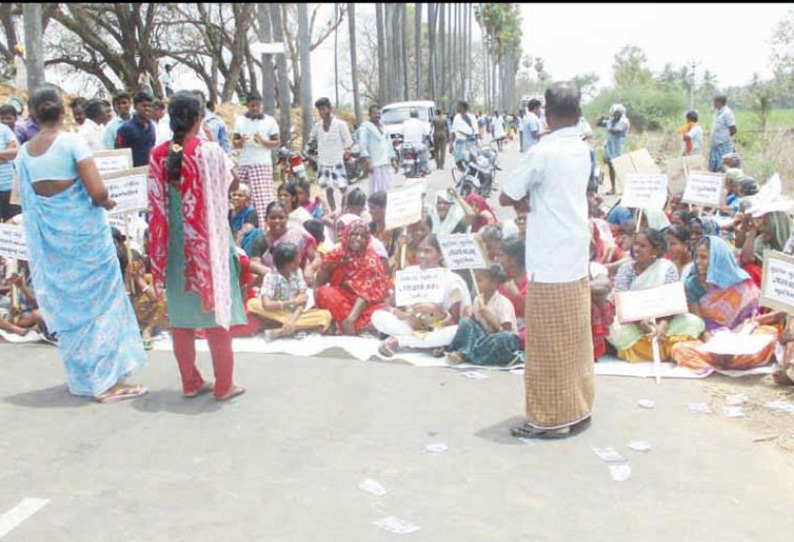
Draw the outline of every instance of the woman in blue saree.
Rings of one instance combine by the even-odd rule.
[[[49,329],[57,335],[59,349],[65,364],[68,387],[72,394],[92,397],[101,402],[140,396],[146,392],[145,387],[125,385],[122,380],[133,371],[145,367],[146,358],[133,309],[126,293],[106,213],[115,206],[102,182],[88,146],[80,136],[63,130],[64,105],[59,91],[51,86],[35,90],[29,101],[30,111],[42,130],[20,149],[15,165],[18,172],[31,275],[42,315]]]

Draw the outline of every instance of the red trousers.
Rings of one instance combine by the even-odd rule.
[[[214,392],[215,397],[222,397],[231,390],[233,383],[233,376],[234,360],[232,348],[232,337],[229,331],[220,327],[204,329],[208,341],[212,359],[215,377]],[[196,366],[195,329],[171,328],[174,352],[181,376],[184,394],[195,393],[205,382]]]
[[[315,303],[318,308],[325,309],[331,312],[333,320],[339,325],[346,319],[353,309],[357,297],[354,293],[329,285],[324,285],[317,289],[315,297]],[[368,305],[364,310],[356,321],[355,330],[357,332],[368,326],[371,321],[371,317],[374,312],[382,307],[382,303]]]

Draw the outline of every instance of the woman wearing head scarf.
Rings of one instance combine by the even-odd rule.
[[[655,331],[649,322],[620,324],[616,321],[611,328],[608,340],[618,351],[618,357],[629,362],[653,360],[651,334],[657,333],[662,359],[669,359],[670,348],[677,342],[699,338],[705,328],[703,322],[698,316],[691,314],[684,314],[669,318],[659,319]],[[643,230],[635,236],[632,251],[634,261],[625,264],[619,269],[614,281],[614,291],[620,292],[653,288],[676,282],[679,278],[675,265],[663,257],[666,250],[665,238],[662,233],[656,230]]]
[[[150,239],[149,248],[155,288],[159,290],[165,285],[175,355],[181,376],[184,396],[191,397],[214,390],[216,400],[226,400],[244,393],[245,389],[233,384],[234,360],[230,327],[247,323],[238,279],[239,266],[229,228],[226,203],[232,179],[232,162],[217,143],[204,141],[197,137],[204,116],[198,100],[192,93],[180,92],[170,101],[169,110],[173,139],[154,148],[151,153],[149,171],[149,217]],[[197,329],[204,329],[210,346],[215,374],[215,384],[206,383],[196,367],[195,337]]]
[[[470,194],[464,198],[465,202],[471,207],[476,217],[472,227],[472,233],[477,233],[484,227],[488,225],[496,225],[499,221],[495,214],[484,198],[478,194]]]
[[[427,212],[433,223],[432,233],[439,235],[458,233],[466,233],[475,220],[475,213],[469,204],[453,189],[449,189],[447,192],[441,191],[436,194],[435,205],[428,205]]]
[[[765,250],[783,251],[786,244],[792,233],[792,220],[786,211],[774,211],[755,218],[746,215],[742,223],[742,229],[737,234],[737,246],[742,246],[741,257],[740,261],[744,270],[748,272],[758,287],[762,285],[762,277],[763,255]]]
[[[357,219],[345,228],[341,241],[341,246],[324,255],[322,263],[318,272],[316,284],[321,284],[316,293],[316,304],[318,308],[330,310],[340,332],[347,335],[354,335],[369,326],[372,314],[381,307],[388,294],[390,283],[387,270],[383,260],[376,252],[372,244],[369,229],[363,220]]]
[[[778,330],[772,326],[756,327],[756,322],[747,322],[758,310],[760,291],[746,272],[739,267],[727,244],[718,237],[706,236],[696,246],[696,258],[693,271],[684,283],[691,312],[703,318],[708,334],[720,329],[734,330],[748,323],[754,328],[752,333],[777,336]],[[774,352],[775,341],[771,340],[767,346],[754,355],[714,355],[702,350],[703,341],[682,342],[673,346],[671,356],[679,365],[692,369],[715,367],[730,369],[746,369],[767,364]]]
[[[621,104],[614,104],[610,109],[611,118],[601,117],[599,124],[607,129],[607,138],[604,149],[604,162],[608,165],[612,187],[611,193],[614,194],[616,189],[616,175],[612,163],[612,159],[619,157],[625,152],[625,143],[628,132],[630,128],[630,124],[626,114],[626,108]]]

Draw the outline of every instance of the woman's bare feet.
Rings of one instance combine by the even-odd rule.
[[[96,397],[95,400],[100,403],[109,403],[139,397],[147,393],[148,389],[140,385],[128,385],[120,383],[114,386],[106,392]]]
[[[221,402],[227,401],[233,398],[241,395],[245,393],[246,389],[240,386],[233,385],[229,392],[224,395],[220,397],[215,397],[215,400]]]
[[[194,392],[187,394],[182,394],[186,398],[194,398],[200,395],[202,395],[213,391],[214,387],[214,384],[209,382],[205,382],[199,389]]]

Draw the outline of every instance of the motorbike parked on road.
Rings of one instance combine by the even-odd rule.
[[[277,164],[281,177],[282,181],[286,182],[303,181],[308,180],[306,168],[302,155],[298,152],[292,149],[292,145],[294,138],[287,144],[283,144],[279,149],[277,153]]]
[[[462,174],[454,168],[452,172],[453,178],[457,191],[464,197],[475,192],[487,200],[497,187],[495,176],[497,171],[502,171],[498,164],[498,152],[491,146],[484,148],[473,146],[469,148],[462,161],[463,170]]]

